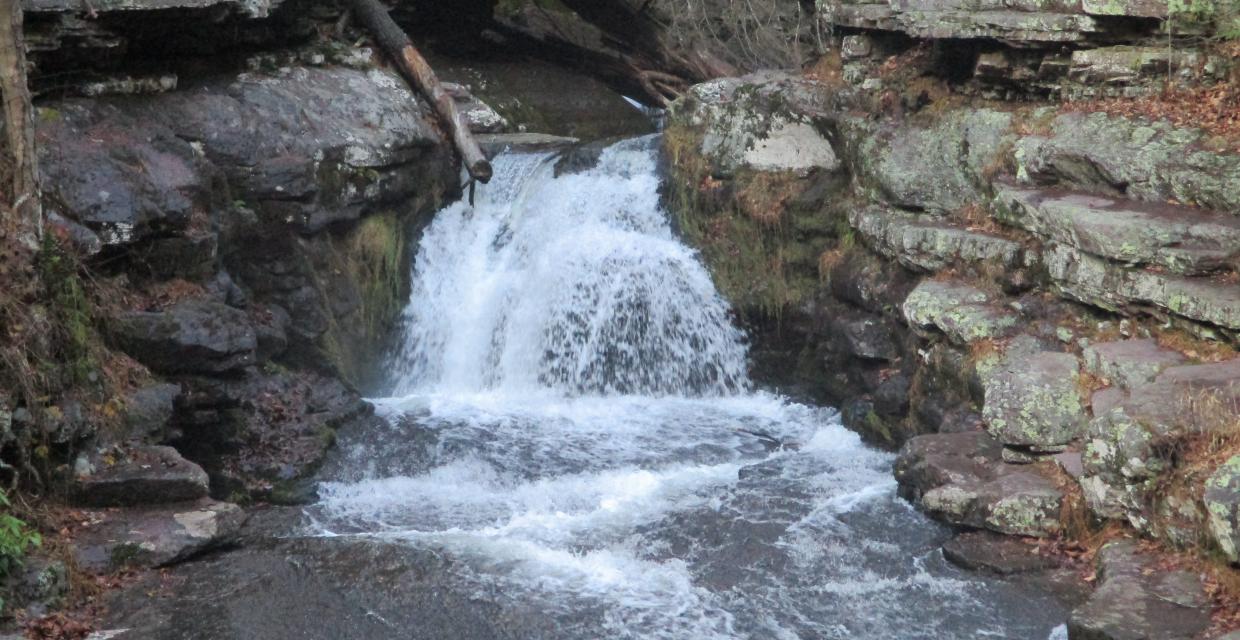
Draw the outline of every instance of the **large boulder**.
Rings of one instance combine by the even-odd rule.
[[[159,312],[132,311],[119,314],[112,322],[111,330],[118,345],[137,360],[157,371],[165,373],[221,373],[240,369],[256,363],[257,339],[253,324],[245,312],[216,302],[201,300],[185,300]]]
[[[830,140],[816,124],[812,112],[807,113],[784,99],[800,82],[792,76],[766,73],[741,78],[725,78],[693,86],[686,99],[674,106],[671,117],[691,127],[704,127],[698,151],[712,162],[718,172],[731,173],[742,169],[807,173],[813,171],[835,172],[842,167]],[[803,90],[813,90],[802,81]]]
[[[931,434],[914,437],[904,445],[896,462],[895,471],[901,496],[914,502],[931,516],[952,524],[973,527],[1010,535],[1049,536],[1060,530],[1059,513],[1064,497],[1054,482],[1031,466],[1006,464],[1001,460],[1001,445],[984,432]]]
[[[876,129],[868,121],[855,118],[840,118],[840,130],[859,178],[872,195],[900,207],[940,215],[954,212],[987,199],[988,170],[1003,149],[1016,138],[1012,130],[1012,114],[983,109],[955,110],[926,128],[903,123]]]
[[[119,452],[104,451],[79,464],[72,487],[72,499],[76,504],[97,507],[157,504],[199,499],[208,495],[208,476],[201,467],[181,457],[174,448],[163,446],[147,446]]]
[[[42,166],[64,211],[58,212],[94,230],[106,244],[129,243],[146,237],[185,233],[195,212],[219,212],[239,204],[259,213],[267,223],[312,233],[338,222],[355,220],[365,213],[388,204],[437,196],[454,180],[443,137],[434,126],[428,109],[392,71],[300,67],[270,74],[257,73],[213,78],[189,90],[150,96],[143,100],[69,99],[48,104],[38,130]],[[175,272],[191,265],[165,259],[180,246],[213,260],[214,244],[171,239],[152,249],[151,262],[158,270]],[[234,202],[221,202],[220,194],[230,191]],[[230,189],[221,189],[220,176],[227,177]]]
[[[204,498],[195,501],[149,507],[92,512],[87,512],[87,525],[75,532],[74,551],[78,566],[90,571],[104,572],[137,567],[160,567],[181,562],[210,549],[229,543],[235,537],[245,520],[245,512],[237,505]]]
[[[38,129],[40,167],[53,198],[52,210],[90,229],[104,245],[126,245],[151,235],[183,232],[188,228],[195,212],[209,210],[222,205],[215,184],[219,172],[195,151],[193,145],[164,123],[109,101],[70,100],[42,108]]]
[[[1136,542],[1128,540],[1107,543],[1098,553],[1097,562],[1099,585],[1087,602],[1073,612],[1069,621],[1069,637],[1075,640],[1188,640],[1199,637],[1211,624],[1210,604],[1200,577],[1188,571],[1162,569],[1155,563],[1156,559],[1140,552]]]
[[[1085,405],[1081,390],[1079,364],[1077,357],[1069,353],[1042,350],[1031,340],[1017,339],[999,355],[981,359],[977,365],[977,373],[983,392],[982,415],[988,431],[1003,444],[1032,447],[1054,447],[1068,443],[1081,434],[1086,424]]]

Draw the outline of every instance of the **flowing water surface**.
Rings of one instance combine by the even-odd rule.
[[[347,435],[320,491],[322,501],[308,510],[316,535],[372,539],[449,557],[455,590],[545,616],[546,638],[868,638],[866,639],[1046,638],[1065,615],[1052,598],[1002,582],[960,572],[944,562],[937,548],[949,534],[896,498],[889,454],[868,448],[826,408],[804,406],[753,388],[746,376],[746,345],[695,253],[677,239],[659,202],[655,138],[642,138],[613,145],[592,169],[556,176],[555,159],[547,154],[505,154],[496,160],[496,179],[479,191],[476,206],[453,204],[439,213],[420,241],[402,348],[393,361],[392,397],[376,401],[387,425],[372,432]]]

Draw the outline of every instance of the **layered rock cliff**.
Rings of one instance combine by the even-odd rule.
[[[670,173],[667,203],[756,337],[756,370],[779,387],[840,406],[846,423],[875,441],[903,447],[896,472],[903,494],[936,518],[967,527],[1020,536],[1072,538],[1112,521],[1176,548],[1235,564],[1240,376],[1236,347],[1240,329],[1240,151],[1234,129],[1140,116],[1179,92],[1229,96],[1214,109],[1235,111],[1235,53],[1226,47],[1155,44],[1176,16],[1157,3],[832,3],[819,3],[835,31],[838,52],[804,73],[761,73],[698,84],[670,110],[664,144]],[[1110,601],[1074,617],[1071,637],[1124,637],[1132,628],[1097,611],[1120,605]],[[1198,601],[1196,618],[1163,623],[1139,615],[1148,637],[1195,637],[1209,627],[1208,605]],[[1116,572],[1129,556],[1099,555]],[[1161,587],[1133,585],[1133,593],[1155,593]]]

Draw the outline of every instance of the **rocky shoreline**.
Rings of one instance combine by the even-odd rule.
[[[805,73],[763,72],[695,84],[669,109],[663,141],[668,209],[754,337],[754,378],[797,396],[840,407],[847,425],[878,445],[901,449],[894,471],[902,495],[928,514],[963,531],[942,553],[962,567],[1040,584],[1075,605],[1069,639],[1235,638],[1240,544],[1240,146],[1210,130],[1101,111],[1077,100],[1155,95],[1165,81],[1189,89],[1236,82],[1236,57],[1197,42],[1209,26],[1188,24],[1169,50],[1158,28],[1170,13],[1163,2],[1012,2],[990,8],[949,0],[915,3],[821,0],[816,18],[830,29],[828,55]],[[66,498],[54,521],[69,550],[60,558],[35,558],[9,580],[7,608],[33,619],[64,604],[71,583],[172,565],[263,539],[264,522],[285,512],[255,506],[313,501],[312,477],[340,431],[378,420],[361,395],[374,389],[387,339],[408,297],[411,243],[436,207],[460,193],[455,160],[426,107],[366,51],[315,38],[339,12],[284,21],[274,4],[225,2],[169,9],[182,17],[215,11],[170,51],[175,63],[153,75],[83,81],[135,66],[127,47],[151,43],[142,25],[159,24],[161,10],[104,2],[91,22],[64,3],[30,0],[42,169],[48,186],[48,218],[67,269],[49,271],[60,294],[50,314],[72,320],[71,365],[82,372],[78,390],[35,412],[0,392],[0,450],[38,441]],[[491,152],[518,143],[547,149],[572,139],[524,135],[525,129],[585,138],[643,133],[650,125],[596,80],[540,65],[531,84],[519,64],[450,68],[458,100]],[[539,33],[538,11],[507,16],[508,33]],[[143,572],[131,590],[156,589],[159,576]],[[437,560],[416,557],[404,570],[424,574]],[[55,88],[60,73],[73,76],[72,89]]]
[[[961,98],[916,50],[874,52],[853,42],[850,61],[815,69],[817,77],[765,73],[697,85],[671,112],[664,141],[670,174],[668,202],[687,238],[700,248],[718,283],[750,323],[780,387],[841,406],[847,424],[878,443],[902,447],[895,471],[903,495],[936,519],[969,529],[1051,540],[1095,539],[1097,588],[1071,618],[1069,638],[1200,638],[1234,626],[1234,594],[1208,599],[1206,581],[1234,576],[1238,531],[1240,359],[1236,355],[1240,285],[1236,278],[1240,200],[1240,155],[1204,131],[1056,105]],[[1141,578],[1166,559],[1167,548],[1201,559],[1209,569],[1171,573],[1160,583]],[[1123,540],[1126,535],[1156,541],[1165,551]],[[1102,528],[1118,539],[1096,550]],[[910,90],[935,99],[901,102]]]

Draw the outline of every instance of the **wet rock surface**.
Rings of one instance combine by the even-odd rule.
[[[77,564],[84,569],[95,572],[109,572],[127,568],[144,568],[166,566],[190,559],[209,550],[231,544],[246,517],[242,508],[234,504],[204,498],[196,501],[171,503],[130,509],[86,512],[87,521],[74,535],[74,553]]]

